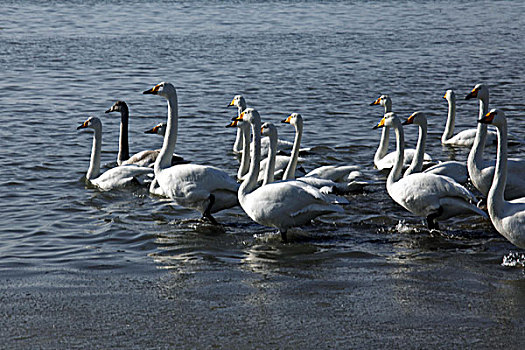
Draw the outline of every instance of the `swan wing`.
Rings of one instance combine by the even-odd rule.
[[[325,166],[321,166],[311,171],[304,176],[309,177],[315,177],[321,179],[326,179],[334,181],[342,181],[346,180],[350,173],[361,170],[359,166],[334,166],[329,165]]]
[[[447,162],[442,162],[435,165],[425,170],[424,173],[429,173],[446,176],[451,178],[455,181],[462,184],[466,183],[468,179],[468,171],[467,167],[466,162],[452,161],[445,161]]]
[[[339,212],[343,209],[330,203],[325,200],[326,196],[310,186],[295,185],[294,181],[283,181],[269,184],[259,188],[247,195],[243,201],[242,206],[249,216],[255,221],[263,225],[280,229],[285,229],[305,223],[320,215],[333,212]]]
[[[447,198],[454,198],[466,202],[477,202],[476,197],[464,187],[445,176],[425,173],[415,173],[401,179],[387,188],[389,193],[394,200],[415,215],[426,217],[429,215],[437,212],[441,206],[442,201]]]
[[[231,207],[237,203],[237,191],[239,186],[236,181],[223,171],[215,167],[193,164],[181,164],[162,170],[157,175],[157,180],[163,191],[167,195],[178,204],[186,207],[195,209],[203,212],[207,205],[211,194],[216,195],[215,203],[212,208],[212,212]]]
[[[130,184],[134,181],[137,181],[139,177],[150,174],[149,175],[153,174],[153,169],[146,167],[141,167],[133,165],[122,165],[108,170],[98,177],[98,178],[91,180],[91,183],[103,190],[110,190],[114,188],[122,187]]]

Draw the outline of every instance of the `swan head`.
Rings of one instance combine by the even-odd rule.
[[[450,89],[446,91],[444,96],[442,97],[445,99],[450,102],[455,102],[456,100],[456,96],[453,90]]]
[[[79,126],[78,125],[77,130],[88,128],[95,129],[100,129],[102,128],[102,124],[99,118],[94,116],[91,116],[83,123]]]
[[[370,102],[371,107],[373,105],[379,105],[390,111],[392,107],[392,102],[390,97],[388,96],[390,95],[381,95],[381,96],[371,103]]]
[[[402,125],[409,125],[414,124],[422,126],[427,126],[427,120],[426,113],[425,113],[421,111],[416,111],[409,116],[407,120],[402,123]]]
[[[144,133],[151,134],[155,134],[163,136],[165,135],[167,124],[165,123],[160,123],[150,129],[145,131]]]
[[[484,117],[479,120],[478,119],[478,123],[488,124],[492,124],[496,126],[500,126],[503,125],[506,120],[505,117],[505,113],[501,110],[497,109],[493,109],[487,113]]]
[[[372,128],[375,129],[383,127],[389,127],[393,126],[397,123],[401,124],[400,123],[400,121],[398,117],[393,112],[389,112],[384,115],[384,117],[380,120],[381,121]]]
[[[480,100],[484,100],[488,99],[489,95],[489,90],[487,86],[483,84],[477,84],[473,89],[465,98],[467,100],[474,98],[476,98]]]
[[[280,122],[284,123],[288,123],[296,127],[298,126],[302,127],[303,125],[303,120],[302,116],[298,113],[292,113],[285,119]]]
[[[237,117],[232,118],[232,120],[243,121],[247,122],[253,125],[256,122],[260,123],[260,116],[258,112],[253,108],[247,108]]]
[[[264,136],[269,136],[269,137],[277,139],[277,129],[274,124],[269,122],[265,122],[261,127],[261,134]]]
[[[233,106],[237,107],[241,107],[243,109],[247,108],[246,107],[246,103],[244,97],[241,95],[235,95],[234,97],[227,107]]]
[[[126,103],[123,101],[116,101],[113,105],[112,107],[105,111],[105,113],[115,112],[119,112],[128,111],[128,107]]]
[[[166,98],[167,99],[172,96],[176,96],[176,90],[174,86],[171,83],[167,82],[161,82],[150,89],[143,92],[143,94],[148,94],[159,95]]]

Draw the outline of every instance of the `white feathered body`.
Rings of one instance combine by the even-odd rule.
[[[239,200],[242,207],[249,217],[256,222],[262,225],[279,229],[280,231],[285,230],[291,227],[302,225],[321,215],[338,212],[343,212],[342,208],[329,202],[329,197],[321,193],[315,188],[305,185],[296,185],[293,180],[273,183],[263,186],[244,196],[240,195]]]
[[[210,194],[215,195],[215,202],[210,211],[214,213],[224,209],[230,208],[238,204],[237,195],[237,191],[239,186],[235,180],[228,176],[228,174],[216,167],[192,164],[183,164],[170,167],[159,172],[156,176],[157,181],[164,194],[173,200],[177,204],[188,208],[195,209],[203,214],[209,203]]]
[[[149,174],[153,174],[153,169],[151,168],[132,165],[122,165],[110,169],[106,171],[95,179],[88,180],[93,184],[102,190],[107,191],[112,189],[126,186],[138,181],[138,183],[142,183],[142,176]]]
[[[384,170],[391,169],[395,163],[397,155],[395,151],[389,153],[379,160],[375,160],[374,163],[377,169]],[[406,168],[411,164],[414,157],[416,153],[416,149],[404,149],[404,158],[403,167]],[[425,153],[424,156],[424,161],[431,162],[432,158],[429,154]]]
[[[469,147],[473,145],[476,135],[477,129],[467,129],[462,131],[450,138],[442,142],[443,144],[452,146]],[[487,136],[485,144],[488,145],[497,143],[497,133],[492,130],[487,130]]]
[[[442,213],[436,218],[441,219],[446,219],[458,215],[475,213],[487,217],[487,215],[473,204],[477,202],[476,197],[468,190],[447,177],[439,175],[422,173],[415,173],[400,179],[392,184],[387,184],[387,190],[392,199],[409,211],[415,215],[425,217],[438,213],[441,207]]]

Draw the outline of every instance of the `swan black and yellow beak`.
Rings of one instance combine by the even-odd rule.
[[[377,105],[379,105],[381,101],[381,97],[378,98],[374,101],[371,103],[370,102],[370,106]]]
[[[150,129],[145,131],[144,133],[149,134],[157,134],[158,130],[160,127],[160,125],[156,125],[156,126]]]
[[[82,128],[87,128],[88,126],[88,122],[87,120],[79,126],[78,125],[77,130],[84,129]]]
[[[235,99],[233,99],[227,106],[227,108],[236,105],[234,104],[235,100]]]
[[[289,116],[285,119],[280,122],[282,123],[290,123],[292,118],[292,115]]]
[[[383,117],[378,124],[373,127],[373,129],[375,129],[383,127],[385,122],[385,118]]]
[[[497,112],[494,110],[493,110],[488,113],[482,118],[479,121],[478,119],[478,123],[489,124],[491,124],[492,123]]]
[[[143,94],[152,94],[157,95],[159,90],[161,86],[162,85],[158,84],[157,85],[150,89],[143,92]]]
[[[410,115],[408,119],[401,124],[403,125],[409,125],[414,123],[414,121],[415,115],[413,114],[411,115]]]
[[[246,112],[242,112],[238,117],[234,117],[230,120],[235,121],[242,121],[244,117],[245,113]]]
[[[226,128],[231,127],[236,127],[238,124],[238,120],[233,120],[232,122],[225,126]]]
[[[478,94],[479,90],[480,89],[474,88],[467,96],[466,94],[465,100],[470,100],[468,99],[476,98]]]

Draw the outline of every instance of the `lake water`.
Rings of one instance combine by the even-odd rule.
[[[441,148],[440,139],[447,113],[444,91],[453,87],[458,97],[457,130],[476,126],[478,103],[462,99],[479,81],[490,85],[491,106],[505,109],[514,139],[525,140],[525,77],[523,62],[525,5],[521,1],[435,2],[408,1],[394,2],[102,1],[0,1],[0,137],[2,146],[0,176],[0,338],[5,348],[379,348],[520,348],[525,339],[525,277],[522,265],[502,264],[504,258],[524,254],[498,234],[487,220],[471,217],[443,221],[440,232],[428,232],[423,221],[397,206],[385,192],[385,175],[374,169],[372,160],[381,133],[372,128],[382,116],[382,108],[369,106],[381,93],[391,94],[394,110],[403,118],[417,110],[431,111],[427,152],[437,159],[466,159],[468,150]],[[117,100],[125,100],[130,108],[130,153],[161,146],[161,138],[142,133],[166,118],[166,100],[141,93],[163,80],[177,86],[181,118],[176,152],[196,163],[216,165],[234,176],[238,162],[231,152],[234,132],[223,127],[237,111],[224,108],[236,94],[243,94],[249,105],[258,109],[264,121],[278,122],[292,112],[300,112],[305,119],[304,146],[322,146],[302,164],[307,170],[323,164],[356,164],[375,183],[362,194],[351,195],[344,214],[324,217],[292,232],[293,242],[283,245],[271,229],[254,224],[239,207],[216,214],[222,229],[201,223],[198,213],[174,205],[139,188],[102,192],[86,187],[82,179],[88,168],[92,135],[75,130],[89,115],[99,116],[104,124],[102,163],[114,163],[118,149],[119,115],[103,113]],[[293,140],[292,127],[278,123],[280,138]],[[413,147],[418,136],[416,127],[406,129],[406,142]],[[509,153],[522,158],[525,147],[516,146]],[[493,147],[486,157],[495,157]]]

